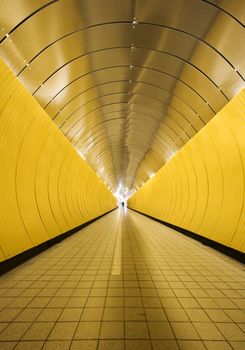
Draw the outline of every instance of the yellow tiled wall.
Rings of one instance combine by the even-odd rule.
[[[71,229],[116,207],[116,202],[114,197],[85,161],[80,158],[68,141],[53,123],[44,111],[3,62],[0,61],[0,206],[0,262]]]
[[[161,169],[156,175],[139,189],[128,202],[128,206],[141,212],[186,229],[240,251],[245,252],[245,89],[229,103]]]

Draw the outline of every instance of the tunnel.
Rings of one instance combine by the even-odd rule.
[[[245,92],[245,0],[1,0],[0,5],[0,350],[245,350]]]

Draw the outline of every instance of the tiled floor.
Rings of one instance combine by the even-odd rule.
[[[85,228],[81,231],[25,263],[0,279],[0,350],[84,350],[88,349],[137,350],[153,349],[168,350],[230,349],[245,350],[245,277],[243,265],[203,245],[133,211],[118,209]]]

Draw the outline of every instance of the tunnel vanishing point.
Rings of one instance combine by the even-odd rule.
[[[149,350],[245,350],[245,275],[244,271],[245,231],[245,0],[1,0],[0,6],[0,350]]]

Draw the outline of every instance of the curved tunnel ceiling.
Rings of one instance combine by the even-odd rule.
[[[82,157],[87,161],[114,193],[128,196],[145,182],[189,140],[231,99],[244,87],[245,65],[244,27],[245,17],[245,2],[241,0],[232,1],[226,0],[116,0],[55,0],[51,1],[37,0],[2,0],[0,7],[1,32],[0,37],[0,55],[40,104]]]

